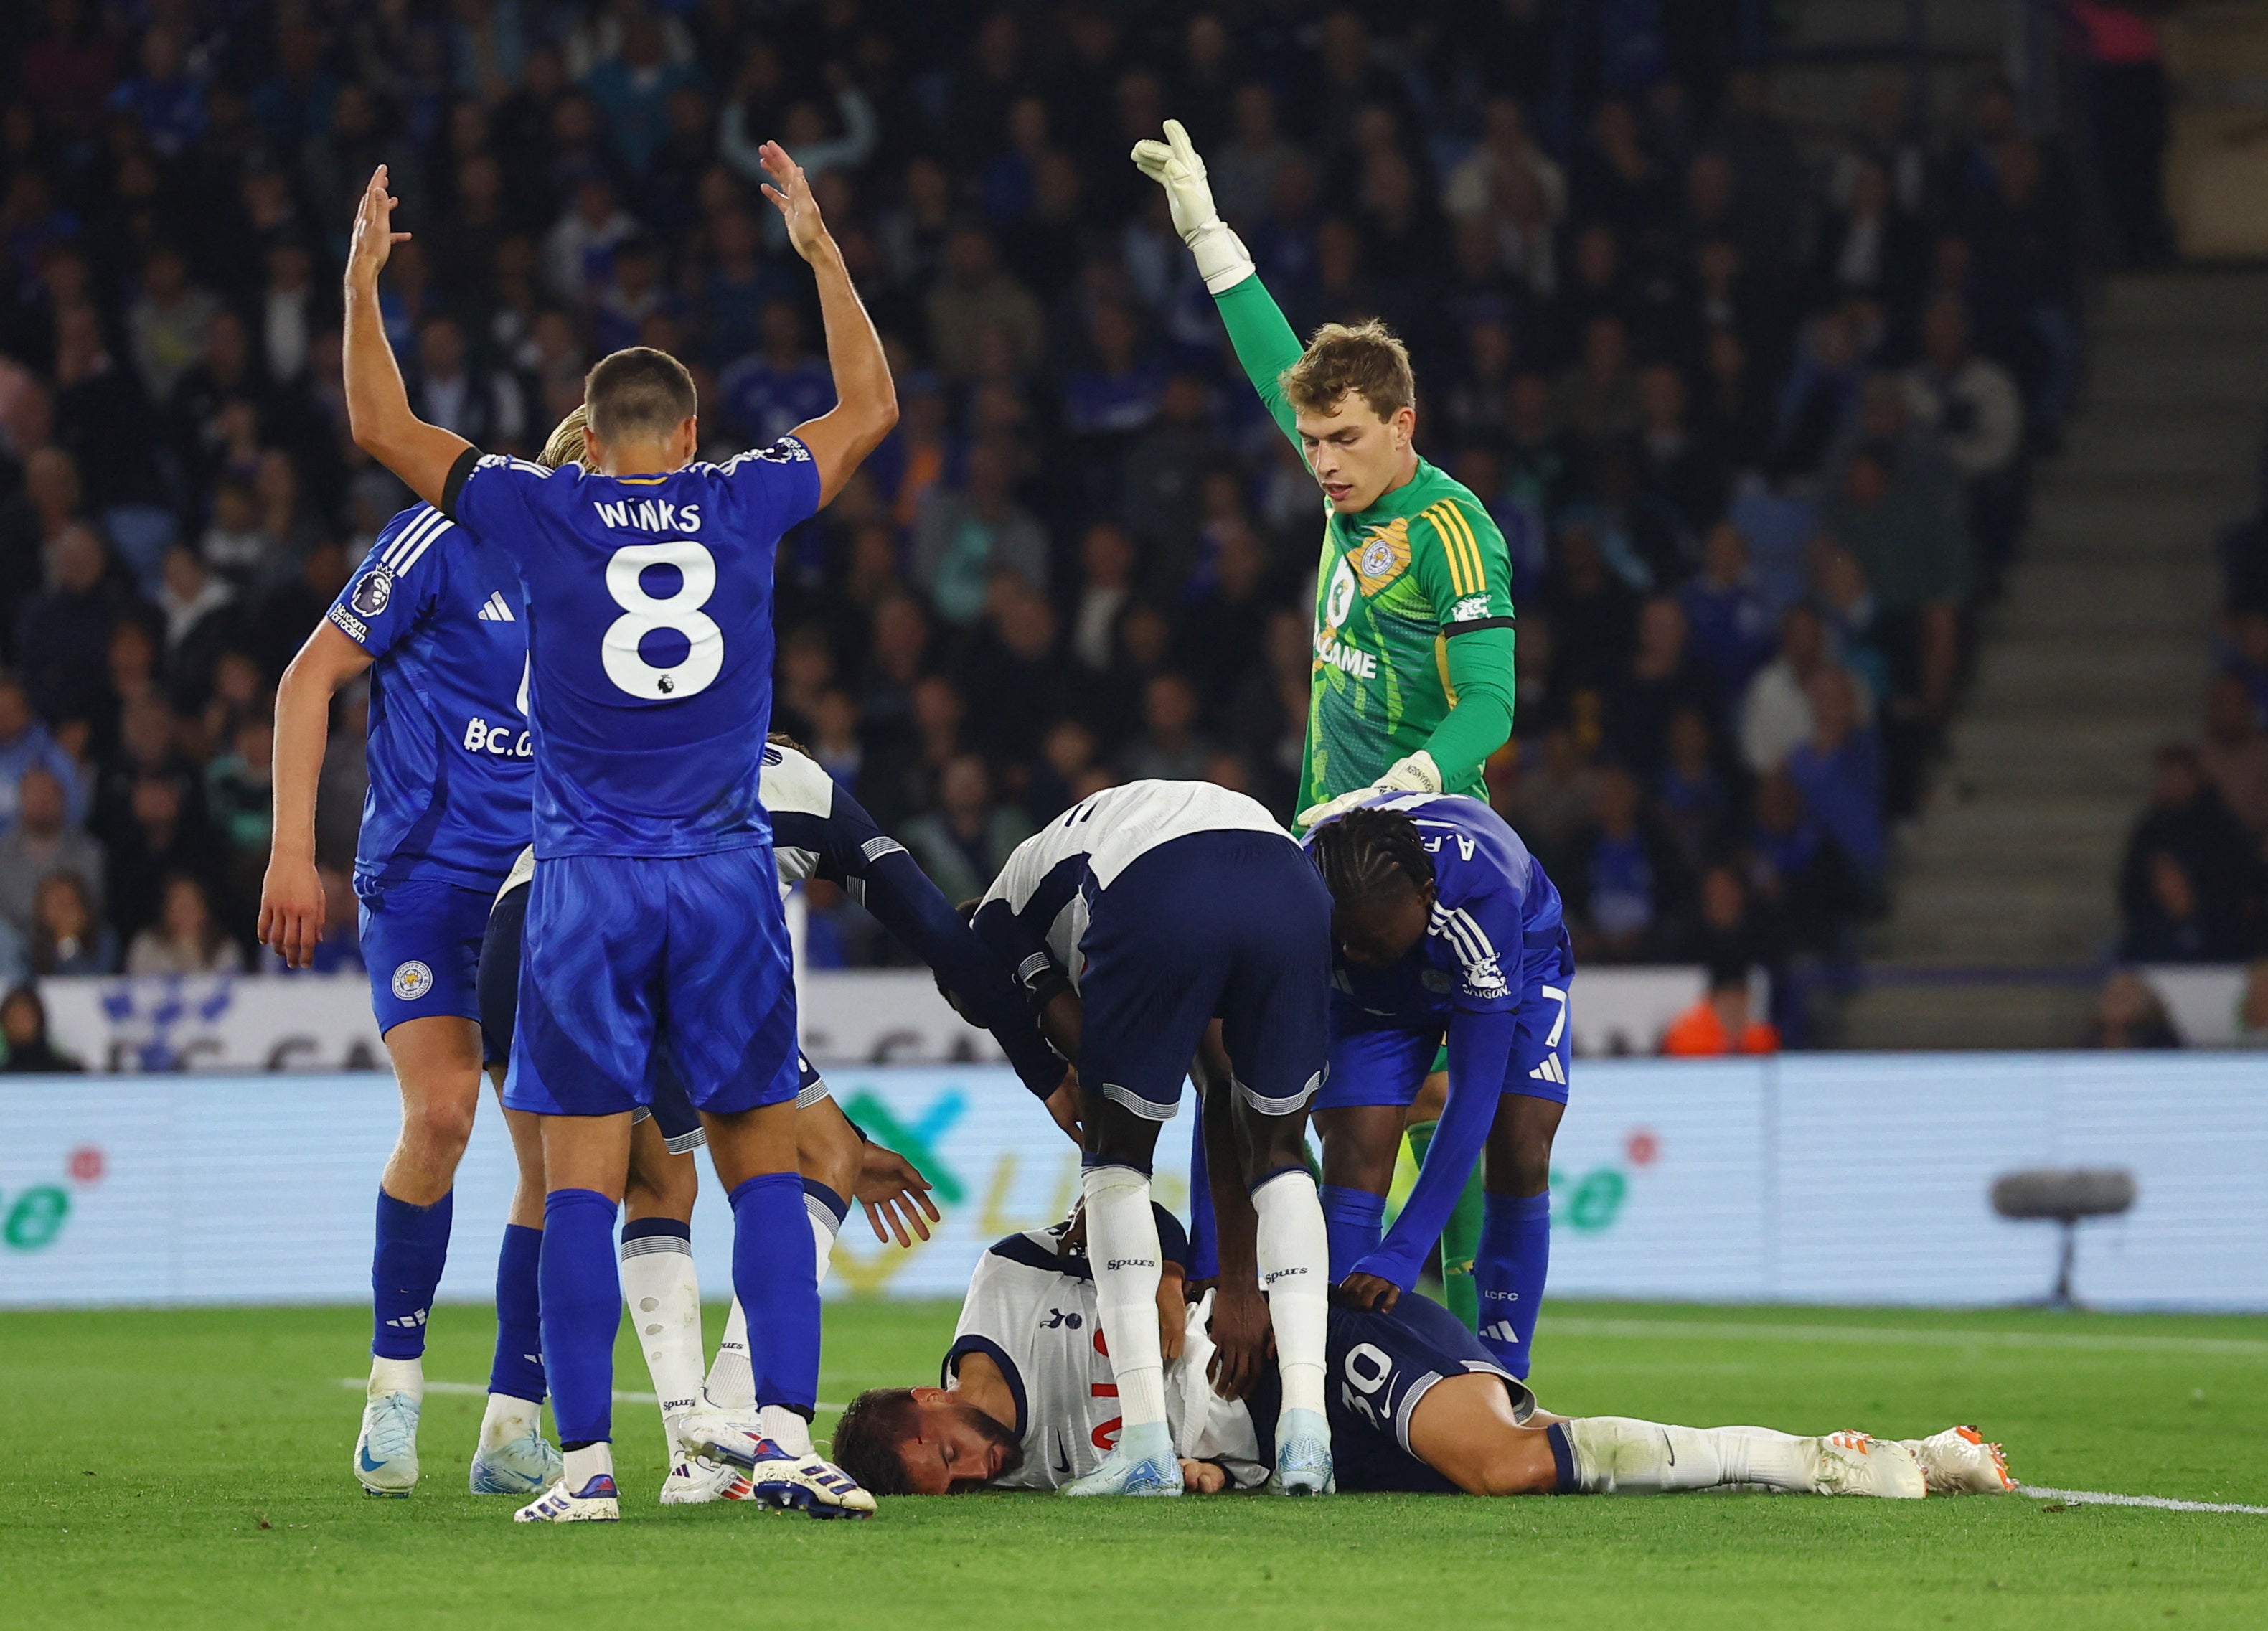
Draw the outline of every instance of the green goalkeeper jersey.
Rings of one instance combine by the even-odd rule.
[[[1471,491],[1420,458],[1413,477],[1357,514],[1340,514],[1327,503],[1317,578],[1309,712],[1297,810],[1370,784],[1399,760],[1423,749],[1432,754],[1447,792],[1486,798],[1484,763],[1510,735],[1513,696],[1511,573],[1506,541]],[[1240,361],[1280,427],[1297,442],[1292,411],[1278,380],[1305,350],[1256,275],[1217,298]]]

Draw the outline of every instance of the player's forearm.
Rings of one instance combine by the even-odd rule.
[[[1441,773],[1444,787],[1454,788],[1466,782],[1512,734],[1516,694],[1513,659],[1513,631],[1510,628],[1481,630],[1456,636],[1447,643],[1449,676],[1455,702],[1425,746]]]
[[[1009,976],[943,894],[909,854],[899,851],[884,854],[873,864],[865,882],[865,904],[873,916],[920,957],[958,999],[968,1019],[995,1036],[1027,1088],[1042,1099],[1062,1083],[1065,1065],[1048,1046]]]
[[[1379,1275],[1408,1290],[1414,1285],[1420,1267],[1446,1226],[1484,1145],[1494,1117],[1518,1028],[1515,1015],[1459,1013],[1454,1016],[1449,1033],[1449,1088],[1440,1124],[1410,1197],[1378,1251],[1357,1265],[1355,1272]]]
[[[405,386],[383,326],[375,277],[348,277],[342,352],[343,383],[350,431],[357,446],[400,477],[422,499],[438,507],[450,467],[468,444],[460,436],[419,420],[410,408]]]
[[[1281,384],[1281,375],[1300,358],[1305,348],[1256,274],[1246,277],[1216,297],[1217,305],[1241,366],[1281,431],[1296,442],[1292,410]]]
[[[272,801],[271,860],[313,862],[314,852],[314,820],[321,764],[326,750],[332,688],[296,659],[282,677],[276,691],[272,766]]]
[[[898,410],[895,384],[880,338],[855,288],[840,250],[830,235],[810,258],[821,306],[824,335],[837,406],[827,417],[843,414],[855,439],[854,463],[878,446],[897,422]]]

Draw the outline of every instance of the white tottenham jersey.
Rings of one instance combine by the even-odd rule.
[[[823,823],[833,816],[835,784],[826,771],[808,756],[775,742],[766,745],[760,782],[760,799],[775,823],[775,858],[783,897],[794,883],[809,880],[817,869],[821,857],[816,850],[783,840],[781,816],[809,816]],[[532,881],[535,861],[534,846],[531,844],[520,853],[499,891],[499,897]],[[863,897],[863,882],[852,878],[847,885],[854,897]],[[794,830],[808,824],[789,822],[784,825]]]
[[[1023,1463],[1017,1472],[995,1480],[1002,1487],[1055,1489],[1096,1469],[1115,1444],[1122,1423],[1113,1372],[1104,1346],[1095,1290],[1082,1258],[1063,1256],[1054,1230],[1036,1229],[1007,1237],[982,1256],[963,1305],[946,1367],[946,1386],[958,1387],[958,1366],[965,1354],[981,1352],[999,1366],[1020,1408]],[[1206,1375],[1213,1347],[1204,1329],[1210,1293],[1192,1310],[1183,1350],[1165,1369],[1168,1420],[1179,1455],[1222,1464],[1239,1487],[1257,1487],[1270,1473],[1247,1406],[1214,1395]]]
[[[1257,801],[1211,783],[1148,779],[1105,789],[1080,801],[1016,848],[979,905],[980,918],[1001,908],[1043,941],[1054,963],[1077,980],[1083,964],[1078,949],[1089,919],[1093,895],[1108,888],[1134,860],[1174,839],[1214,830],[1271,832],[1295,841]],[[1019,965],[1017,977],[1028,984],[1035,970]]]

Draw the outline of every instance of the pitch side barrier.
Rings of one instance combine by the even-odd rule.
[[[2258,1063],[2236,1054],[1794,1054],[1767,1060],[1581,1059],[1555,1154],[1552,1295],[1701,1301],[1982,1305],[2035,1301],[2056,1280],[2058,1231],[1993,1214],[1991,1188],[2009,1171],[2056,1167],[2124,1168],[2136,1186],[2132,1209],[2083,1227],[2073,1283],[2081,1302],[2102,1309],[2268,1310],[2268,1099]],[[0,1079],[0,1306],[359,1302],[367,1297],[372,1180],[395,1134],[399,1100],[382,1073],[320,1075],[154,1074]],[[1006,1232],[1060,1218],[1076,1192],[1076,1153],[1004,1067],[837,1067],[828,1073],[838,1099],[877,1139],[910,1156],[932,1180],[947,1221],[934,1240],[909,1251],[880,1245],[854,1214],[835,1256],[830,1296],[958,1297],[983,1248]],[[444,1299],[486,1302],[513,1173],[500,1118],[485,1103],[455,1191],[456,1232]],[[730,1218],[710,1182],[692,1230],[703,1283],[720,1295],[729,1280]],[[1159,1198],[1182,1211],[1191,1116],[1166,1123],[1158,1154]]]

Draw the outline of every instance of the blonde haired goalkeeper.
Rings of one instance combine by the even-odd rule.
[[[1217,214],[1202,161],[1179,122],[1167,121],[1164,140],[1137,143],[1132,160],[1166,189],[1174,222],[1216,300],[1240,362],[1279,426],[1299,448],[1328,500],[1313,634],[1314,673],[1296,823],[1302,829],[1387,791],[1485,794],[1483,764],[1510,736],[1514,697],[1513,611],[1505,540],[1474,493],[1418,455],[1413,381],[1406,350],[1381,322],[1325,325],[1304,347],[1258,278],[1248,250]]]

